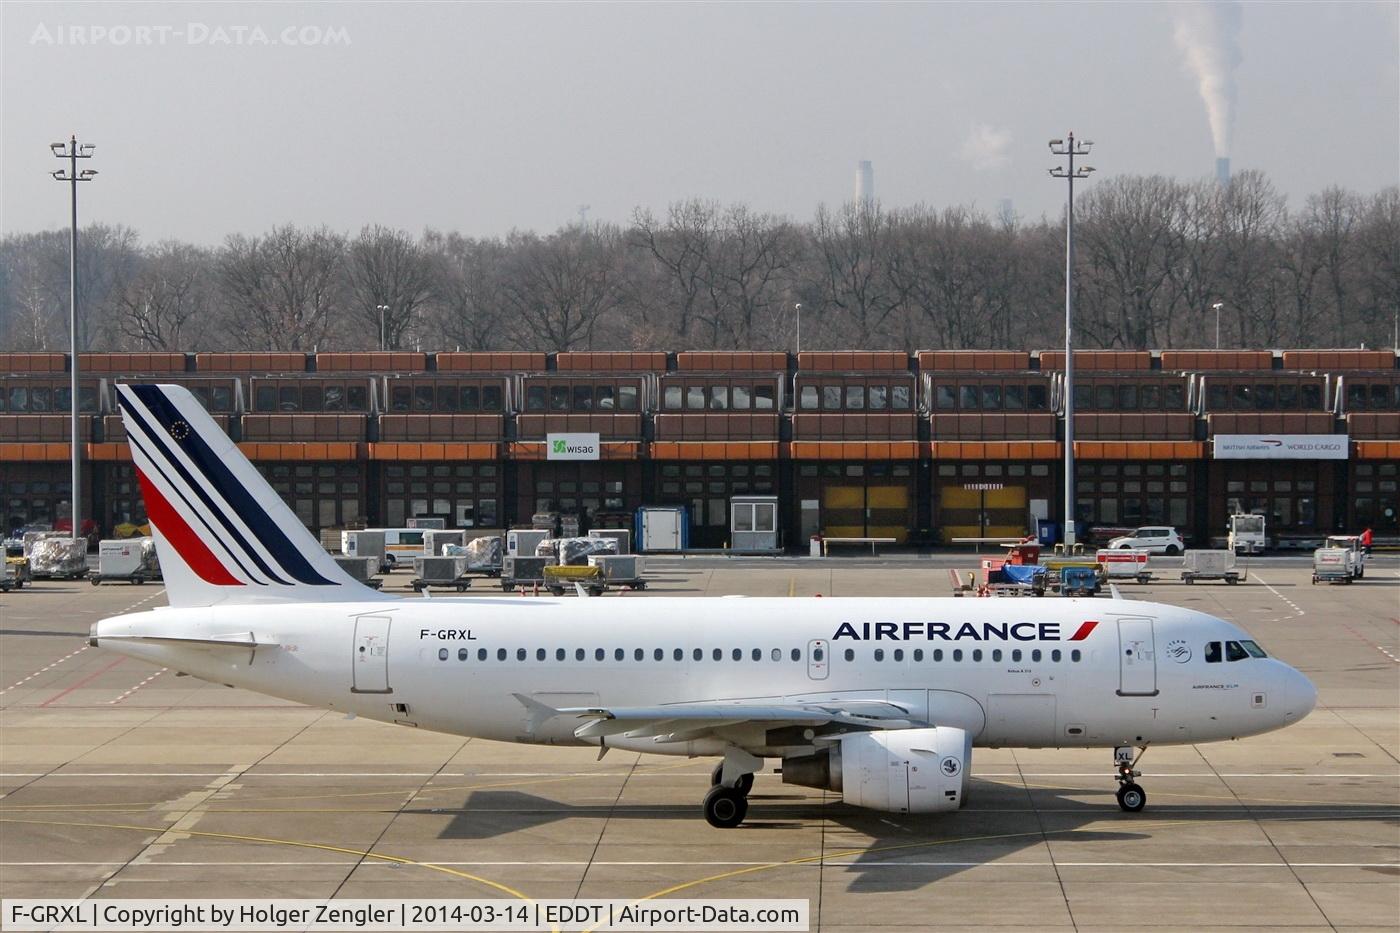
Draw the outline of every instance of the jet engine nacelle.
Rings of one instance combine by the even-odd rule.
[[[971,737],[965,730],[949,726],[923,729],[873,731],[842,737],[836,744],[813,755],[784,758],[781,778],[787,783],[839,791],[850,805],[889,812],[922,813],[956,810],[966,803],[966,776],[971,764]]]

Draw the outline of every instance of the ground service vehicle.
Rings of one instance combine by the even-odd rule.
[[[1147,526],[1139,528],[1127,535],[1111,539],[1108,543],[1109,549],[1129,549],[1144,550],[1152,554],[1178,555],[1185,551],[1184,541],[1175,528],[1164,526]]]
[[[1356,554],[1347,548],[1326,547],[1314,550],[1313,561],[1312,583],[1340,583],[1349,584],[1358,577]]]
[[[1066,599],[1024,601],[1011,613],[1003,600],[935,598],[402,599],[365,588],[346,576],[186,388],[122,384],[117,389],[134,460],[161,552],[170,606],[106,619],[93,625],[89,643],[198,677],[388,722],[506,742],[578,746],[719,759],[703,803],[704,818],[715,827],[737,827],[746,817],[754,776],[770,761],[780,763],[783,783],[840,791],[850,805],[903,814],[956,811],[964,804],[975,746],[1111,748],[1120,808],[1134,813],[1146,805],[1134,748],[1231,739],[1281,728],[1308,714],[1317,692],[1301,672],[1269,656],[1237,625],[1201,612],[1151,602]]]
[[[1361,544],[1361,539],[1359,535],[1334,535],[1326,537],[1325,548],[1342,548],[1351,553],[1350,565],[1353,579],[1364,579],[1367,556],[1365,549]]]
[[[1263,553],[1267,547],[1265,515],[1260,514],[1234,514],[1228,517],[1227,548],[1238,554],[1256,554]]]

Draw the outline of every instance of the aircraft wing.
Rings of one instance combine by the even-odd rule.
[[[834,725],[863,730],[916,728],[927,724],[911,718],[909,711],[895,704],[871,700],[855,700],[840,702],[786,702],[734,701],[680,704],[648,707],[582,707],[554,709],[517,693],[516,698],[530,711],[532,720],[537,724],[556,717],[569,718],[579,721],[573,733],[579,738],[625,735],[629,737],[656,737],[659,742],[689,740],[737,726],[758,726],[764,728],[805,725],[815,727]]]

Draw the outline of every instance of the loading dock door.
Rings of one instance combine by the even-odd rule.
[[[907,484],[825,486],[822,495],[822,534],[828,537],[890,537],[903,544],[908,538],[908,528],[913,520],[910,505],[910,490]]]
[[[1144,618],[1120,618],[1118,622],[1119,636],[1120,683],[1119,694],[1126,696],[1148,696],[1157,694],[1154,637],[1152,620]]]
[[[392,692],[388,679],[388,651],[390,627],[390,619],[386,616],[358,616],[355,621],[352,692],[359,693],[377,693],[386,694]]]

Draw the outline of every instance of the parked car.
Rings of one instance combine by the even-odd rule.
[[[1184,541],[1175,528],[1163,526],[1147,526],[1141,527],[1130,533],[1110,540],[1108,545],[1109,549],[1127,549],[1144,550],[1154,554],[1178,555],[1185,551]]]

